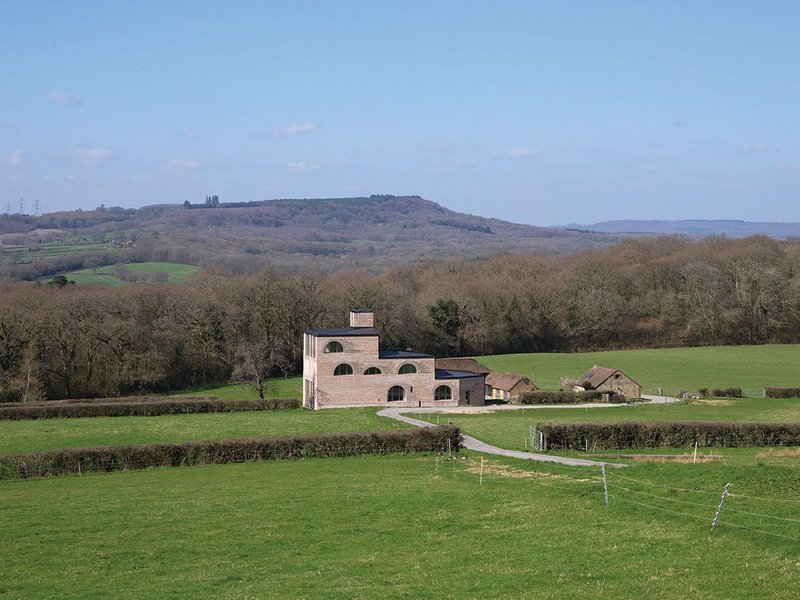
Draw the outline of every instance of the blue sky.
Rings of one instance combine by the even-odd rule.
[[[775,1],[437,2],[241,2],[57,2],[6,0],[0,7],[0,213],[23,197],[29,210],[37,199],[44,211],[204,200],[206,194],[218,194],[223,201],[368,195],[374,193],[418,194],[455,210],[543,225],[625,218],[726,218],[800,222],[800,3]]]

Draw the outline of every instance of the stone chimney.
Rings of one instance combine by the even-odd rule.
[[[350,326],[354,328],[363,328],[374,327],[374,312],[370,309],[354,309],[350,311]]]

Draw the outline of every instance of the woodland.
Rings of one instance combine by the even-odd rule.
[[[271,378],[299,374],[302,364],[302,332],[309,328],[345,325],[350,308],[373,308],[384,348],[411,348],[441,356],[478,355],[524,352],[558,352],[643,347],[800,342],[800,243],[757,236],[735,240],[714,236],[699,241],[675,236],[626,240],[604,248],[563,255],[546,252],[517,254],[503,253],[484,259],[440,259],[386,268],[376,275],[345,268],[332,273],[286,272],[266,268],[254,274],[236,275],[219,268],[206,270],[182,284],[129,284],[114,288],[69,284],[63,277],[44,282],[0,280],[0,395],[4,401],[95,397],[160,392],[225,381],[247,381],[263,388]]]

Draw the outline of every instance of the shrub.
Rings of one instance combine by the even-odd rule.
[[[452,451],[460,450],[462,440],[459,428],[454,426],[440,426],[386,431],[279,437],[147,445],[117,446],[97,448],[70,449],[39,453],[0,457],[0,479],[19,479],[90,472],[106,472],[154,467],[184,466],[270,460],[289,460],[305,458],[338,457],[433,451],[444,451],[449,441]]]
[[[800,423],[732,423],[710,422],[622,422],[610,424],[589,424],[581,423],[559,424],[542,424],[537,427],[545,436],[547,449],[622,449],[669,447],[688,447],[697,442],[700,447],[776,446],[800,443]]]
[[[135,416],[155,416],[173,414],[250,411],[298,409],[302,403],[295,399],[243,400],[220,400],[209,398],[151,398],[149,399],[103,399],[83,401],[56,401],[7,405],[0,406],[0,420],[20,420],[56,418]]]
[[[766,387],[764,390],[765,397],[772,398],[796,398],[800,397],[800,387]]]
[[[716,388],[712,390],[712,396],[717,397],[742,398],[742,391],[740,387],[730,387],[728,388]]]
[[[709,393],[709,392],[708,388],[701,388],[699,389],[698,390],[698,396],[702,398],[704,398],[708,397]]]
[[[520,394],[520,404],[567,404],[600,403],[608,402],[615,403],[622,403],[627,401],[623,395],[611,392],[591,391],[580,392],[566,391],[540,391],[527,392]]]

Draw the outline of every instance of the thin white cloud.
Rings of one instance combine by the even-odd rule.
[[[199,135],[194,131],[190,130],[187,130],[182,132],[173,134],[171,137],[172,141],[177,142],[194,142],[199,139]]]
[[[11,154],[9,158],[7,159],[6,164],[13,167],[18,167],[24,165],[25,161],[22,151],[18,150],[14,150]]]
[[[45,93],[45,97],[49,100],[67,106],[82,106],[82,100],[73,94],[60,89],[54,89]]]
[[[87,167],[93,168],[98,166],[112,158],[113,154],[109,148],[103,147],[94,147],[76,146],[67,149],[58,156],[62,159],[76,161]]]
[[[508,158],[520,158],[531,157],[539,155],[540,151],[538,149],[531,147],[524,146],[522,147],[508,148],[503,151],[504,156]]]
[[[334,169],[343,168],[349,166],[351,163],[350,159],[341,156],[336,158],[315,161],[313,160],[303,160],[290,162],[286,165],[291,169],[299,171],[314,171],[322,169]]]
[[[309,133],[313,131],[317,128],[316,124],[309,121],[306,121],[301,124],[294,124],[279,128],[274,129],[272,133],[273,137],[283,137],[292,136],[305,133]]]
[[[162,170],[169,173],[178,172],[190,172],[199,170],[200,166],[198,161],[191,159],[172,158],[166,161],[162,166]]]
[[[755,143],[757,144],[752,144],[740,146],[737,150],[741,153],[758,154],[773,152],[777,152],[777,147],[771,144],[763,143]]]

